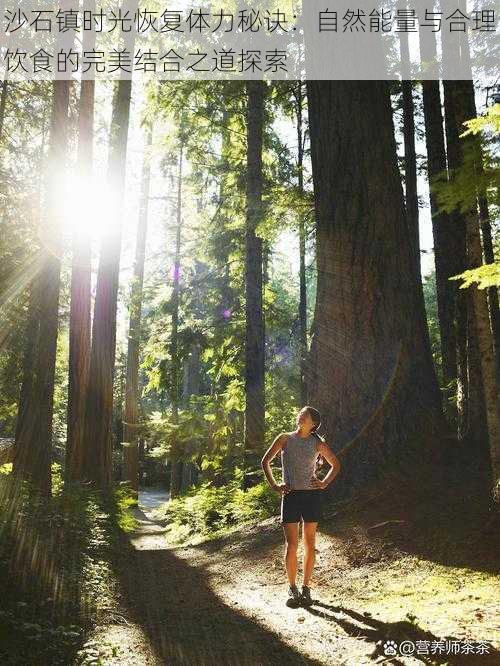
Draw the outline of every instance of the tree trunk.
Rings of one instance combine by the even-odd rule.
[[[396,152],[389,88],[386,81],[308,81],[310,132],[317,221],[318,290],[308,383],[312,402],[322,413],[328,439],[338,451],[356,436],[356,447],[352,447],[342,456],[348,460],[337,486],[340,492],[347,493],[357,486],[386,477],[399,482],[402,476],[413,477],[443,451],[440,437],[445,430],[440,393],[436,378],[425,324],[425,316],[414,269]],[[370,99],[370,113],[363,112],[366,99]]]
[[[220,287],[221,304],[218,313],[221,318],[227,320],[231,317],[234,310],[235,294],[231,286],[230,273],[230,264],[229,255],[234,232],[228,229],[228,221],[224,209],[226,203],[228,175],[231,171],[230,157],[231,151],[231,133],[229,127],[232,115],[226,105],[223,110],[221,131],[222,139],[220,166],[221,175],[219,185],[219,214],[215,216],[214,221],[215,227],[212,232],[213,244],[213,254],[217,267],[221,274]]]
[[[25,345],[23,355],[23,369],[18,408],[15,437],[14,464],[14,471],[18,470],[21,475],[29,475],[31,461],[30,454],[30,448],[36,431],[38,404],[35,393],[35,364],[38,352],[38,343],[40,319],[38,281],[32,280],[29,286],[28,308],[25,335]],[[42,164],[47,136],[50,131],[51,109],[44,115],[41,146],[40,151],[40,161]],[[41,219],[42,211],[43,169],[40,169],[40,174],[38,180],[38,206],[37,211],[38,219]],[[48,116],[49,126],[44,125]]]
[[[125,171],[132,81],[122,79],[116,84],[111,125],[108,171],[109,190],[112,197],[112,217],[103,234],[99,264],[94,312],[88,396],[86,405],[85,424],[85,437],[86,441],[84,467],[84,476],[105,490],[111,486],[113,477],[112,454],[113,380],[115,358],[117,301],[121,247],[121,232],[123,209],[123,201],[125,194]]]
[[[3,131],[5,119],[6,106],[8,91],[8,85],[7,74],[5,74],[5,78],[3,79],[1,84],[0,101],[0,143],[3,138]]]
[[[68,107],[71,81],[67,80],[54,81],[50,133],[50,143],[47,170],[47,215],[41,226],[42,254],[42,266],[35,286],[38,315],[38,344],[32,370],[33,375],[31,388],[26,395],[28,399],[28,411],[33,410],[34,420],[27,428],[22,422],[26,414],[26,402],[21,412],[18,428],[19,439],[16,443],[14,466],[16,473],[28,476],[42,494],[51,494],[51,465],[53,402],[56,353],[57,348],[61,258],[61,221],[58,209],[59,186],[57,181],[59,173],[64,172],[67,154],[68,134]]]
[[[172,313],[172,329],[170,350],[172,367],[172,385],[171,389],[172,419],[174,426],[178,424],[180,370],[178,343],[179,309],[180,293],[180,263],[182,220],[182,190],[184,138],[181,137],[179,157],[177,198],[177,220],[175,254],[173,272]],[[178,496],[181,489],[182,481],[183,463],[181,458],[180,444],[174,434],[172,443],[171,464],[170,499]]]
[[[69,338],[68,410],[67,415],[67,437],[65,477],[67,481],[77,481],[83,478],[85,407],[88,386],[91,346],[91,238],[88,229],[77,226],[73,231],[73,249]],[[81,195],[85,198],[93,196],[90,187],[92,175],[93,151],[93,128],[95,93],[95,80],[82,80],[80,96],[78,167],[85,188]]]
[[[454,255],[455,237],[452,219],[446,212],[438,212],[438,206],[434,188],[438,178],[446,174],[447,169],[441,108],[441,99],[438,81],[422,81],[426,141],[428,181],[433,233],[437,300],[440,332],[443,382],[445,389],[445,404],[450,423],[456,423],[456,410],[449,399],[450,389],[457,380],[457,351],[456,344],[455,311],[457,296],[457,285],[448,278],[455,274],[455,259]]]
[[[484,442],[489,437],[489,456],[493,473],[493,486],[498,494],[500,478],[500,433],[497,372],[494,350],[494,342],[490,325],[486,292],[472,285],[468,290],[469,321],[472,322],[468,331],[468,348],[473,350],[468,356],[469,390],[469,426],[470,434],[469,443],[475,446],[481,467],[484,460],[485,447]],[[476,117],[476,112],[473,81],[467,80],[447,83],[453,86],[453,104],[454,120],[457,133],[461,133],[465,129],[463,125],[465,120]],[[474,206],[466,215],[466,242],[468,262],[467,268],[477,268],[483,264],[478,207]],[[454,158],[457,162],[454,168],[459,168],[463,161],[465,145],[470,144],[475,156],[475,169],[478,176],[482,174],[481,148],[475,137],[467,137],[458,141]],[[483,194],[478,192],[478,205]]]
[[[72,263],[69,341],[68,407],[67,416],[67,436],[65,477],[67,481],[77,481],[83,478],[85,413],[86,400],[88,387],[91,349],[91,238],[88,229],[77,226],[73,231],[73,259]],[[78,156],[77,162],[79,174],[82,178],[84,190],[81,195],[85,198],[93,196],[90,187],[92,177],[93,155],[93,129],[95,98],[95,80],[83,78],[81,82],[80,97]],[[95,34],[91,32],[84,35],[83,50],[90,51],[95,45]],[[89,7],[90,12],[95,10],[95,1]]]
[[[305,256],[305,246],[306,236],[304,215],[300,212],[299,223],[299,338],[300,370],[300,387],[301,405],[307,404],[307,393],[306,370],[308,348],[307,347],[307,290]],[[299,192],[302,196],[304,192],[304,146],[303,115],[304,85],[302,81],[298,81],[296,94],[298,157],[298,184]]]
[[[457,409],[458,419],[457,428],[459,438],[463,440],[467,435],[469,419],[468,413],[470,389],[469,384],[469,375],[467,365],[467,294],[462,290],[456,289],[456,334],[457,356]],[[459,131],[460,126],[457,121],[460,105],[460,82],[443,80],[447,155],[450,181],[453,181],[453,171],[461,166],[461,158]],[[455,259],[453,270],[455,275],[464,271],[467,267],[466,236],[466,223],[465,216],[458,210],[454,210],[450,215],[455,238],[453,255]],[[474,329],[469,329],[471,335]]]
[[[23,359],[22,381],[18,405],[18,411],[15,436],[14,463],[14,473],[27,477],[32,473],[36,460],[32,458],[31,446],[34,441],[38,419],[38,403],[35,392],[35,375],[34,370],[38,353],[38,347],[40,320],[39,305],[39,292],[37,284],[34,280],[29,287],[28,316],[25,337],[25,345]]]
[[[484,462],[484,445],[489,435],[489,442],[491,466],[493,473],[493,482],[492,487],[498,501],[500,501],[500,416],[498,397],[498,389],[494,351],[489,319],[487,297],[485,291],[478,289],[477,284],[468,288],[472,291],[471,297],[473,302],[473,319],[476,329],[476,334],[473,339],[478,346],[478,358],[473,358],[479,366],[476,370],[478,386],[484,393],[479,397],[483,398],[486,409],[487,433],[484,427],[484,413],[478,415],[477,424],[483,429],[477,443],[482,446],[478,453],[479,463]],[[467,216],[467,241],[470,265],[473,269],[482,265],[482,251],[477,214],[473,211]],[[476,364],[471,364],[472,368],[476,368]],[[482,386],[480,382],[482,377]]]
[[[187,404],[190,396],[196,395],[200,395],[200,347],[195,343],[192,348],[184,370],[184,379],[183,398]],[[190,461],[186,461],[183,467],[181,488],[182,492],[186,492],[191,484],[196,483],[198,470],[195,464]],[[196,440],[191,440],[187,445],[185,454],[191,456],[197,451],[197,445]]]
[[[401,84],[402,94],[403,120],[405,191],[405,197],[406,211],[415,271],[416,271],[420,285],[422,280],[420,254],[419,220],[416,155],[415,140],[415,127],[413,93],[413,84],[410,78],[410,62],[408,38],[408,34],[401,31],[399,35],[400,41],[400,48],[403,77]]]
[[[497,380],[500,384],[500,316],[498,292],[498,287],[494,286],[488,289],[488,296],[489,310],[495,355]],[[488,203],[485,192],[480,192],[479,201],[479,209],[481,226],[482,242],[485,264],[494,264],[495,260],[492,237],[490,217],[488,207]],[[479,164],[481,170],[482,172],[482,164]]]
[[[264,377],[265,373],[264,346],[264,326],[262,300],[262,285],[263,281],[262,264],[262,240],[257,234],[256,229],[262,217],[262,202],[263,180],[262,165],[263,127],[265,84],[261,81],[247,81],[247,190],[245,275],[246,317],[245,346],[245,392],[246,398],[244,444],[246,471],[251,471],[264,447],[265,413]],[[250,477],[245,474],[245,486],[250,485]]]
[[[483,386],[491,372],[486,376],[482,376],[483,360],[480,349],[486,349],[491,345],[494,351],[490,328],[486,329],[476,320],[476,324],[468,327],[466,349],[472,352],[461,362],[463,375],[467,369],[467,377],[464,383],[467,390],[463,392],[467,405],[463,413],[466,425],[462,429],[462,437],[467,439],[469,449],[474,448],[481,456],[482,444],[486,434],[485,427],[488,418],[488,429],[495,408],[491,405],[487,417],[487,402],[493,391]],[[468,81],[445,81],[445,101],[448,143],[448,162],[452,178],[455,171],[459,169],[463,163],[463,148],[468,142],[477,155],[476,166],[478,175],[482,169],[480,162],[480,150],[474,139],[468,138],[461,140],[458,135],[465,129],[463,122],[476,116],[473,83]],[[466,229],[467,239],[464,243],[468,260],[464,268],[456,271],[458,273],[467,268],[472,268],[482,265],[482,252],[479,256],[481,260],[478,265],[477,248],[471,248],[469,243],[481,243],[479,235],[479,220],[476,206],[466,214],[458,211],[454,214],[463,229]],[[465,318],[483,316],[478,310],[478,298],[471,289],[466,291],[460,290],[465,312],[472,310],[473,314],[465,315]],[[474,233],[472,229],[472,219],[476,221],[478,238],[474,240]],[[471,336],[484,336],[490,331],[488,340],[471,339]],[[496,363],[493,350],[493,356],[487,355],[487,362],[493,361],[496,376]]]
[[[127,357],[127,369],[125,395],[125,406],[123,426],[124,452],[124,465],[125,479],[137,496],[139,488],[138,424],[139,401],[138,378],[141,328],[141,317],[148,216],[151,166],[152,129],[150,125],[147,130],[142,172],[141,197],[136,239],[136,250],[130,297],[128,346]]]

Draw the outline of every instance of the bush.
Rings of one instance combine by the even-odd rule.
[[[217,488],[208,482],[195,489],[191,489],[187,494],[169,501],[164,507],[162,512],[167,523],[171,539],[178,543],[198,537],[204,537],[213,536],[241,524],[262,520],[277,514],[279,510],[279,495],[271,489],[266,482],[262,482],[246,490],[241,490],[241,475],[237,475],[231,483]]]

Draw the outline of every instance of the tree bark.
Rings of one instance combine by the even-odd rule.
[[[211,234],[213,257],[221,274],[220,281],[220,291],[221,301],[218,314],[222,319],[228,320],[234,311],[235,299],[235,293],[231,286],[230,271],[230,262],[229,258],[232,241],[234,240],[234,232],[228,229],[228,221],[224,209],[228,192],[228,176],[231,170],[230,158],[231,148],[231,132],[229,127],[232,115],[231,111],[225,106],[222,113],[221,136],[222,140],[220,164],[219,203],[219,212],[214,218],[214,227]]]
[[[111,126],[108,172],[109,189],[112,197],[112,218],[103,235],[98,272],[93,324],[88,396],[86,405],[85,422],[85,437],[86,441],[84,465],[84,476],[104,490],[110,489],[113,477],[112,452],[113,382],[116,339],[116,319],[121,247],[121,233],[125,179],[125,172],[132,80],[120,79],[115,88]]]
[[[151,168],[152,126],[149,126],[146,133],[145,150],[143,161],[139,217],[137,229],[135,258],[130,297],[126,385],[125,390],[125,406],[123,426],[125,479],[129,484],[133,492],[137,495],[139,490],[138,420],[139,408],[139,399],[138,378],[141,329],[141,316],[143,293],[144,272],[148,217]]]
[[[195,343],[192,347],[184,369],[184,377],[183,398],[187,403],[190,396],[196,395],[200,394],[200,347]],[[182,472],[182,476],[181,491],[184,492],[188,490],[189,486],[196,482],[198,468],[192,461],[185,461]],[[192,456],[196,451],[196,441],[192,440],[187,443],[186,454]]]
[[[89,377],[91,346],[91,238],[88,229],[77,226],[73,231],[73,258],[72,262],[69,340],[68,406],[67,417],[67,435],[65,477],[67,481],[79,481],[83,478],[85,415],[85,409]],[[78,173],[83,183],[82,198],[92,197],[90,186],[92,176],[93,154],[93,129],[95,98],[95,80],[83,78],[80,87],[78,156],[77,161]],[[95,47],[95,33],[85,33],[83,40],[83,51],[89,51]],[[89,7],[90,12],[95,10],[95,1]]]
[[[91,238],[88,229],[77,226],[73,232],[73,258],[72,262],[69,340],[68,408],[67,419],[67,436],[65,477],[67,481],[78,481],[83,478],[85,407],[89,376],[91,345]],[[92,176],[93,148],[93,128],[95,93],[95,80],[81,80],[80,101],[78,159],[78,169],[82,179],[84,190],[80,195],[85,198],[91,197],[90,183]]]
[[[307,404],[307,393],[306,370],[308,348],[307,339],[307,292],[305,254],[305,244],[306,239],[305,222],[302,212],[299,218],[299,343],[300,365],[300,385],[301,405]],[[302,81],[297,81],[296,103],[297,123],[298,158],[298,188],[301,195],[304,193],[304,142],[303,119],[304,85]]]
[[[261,81],[247,81],[247,201],[245,246],[246,250],[245,263],[246,328],[245,333],[245,393],[246,397],[244,437],[245,465],[248,471],[255,465],[264,445],[265,420],[264,415],[265,406],[264,379],[265,370],[264,327],[262,300],[262,286],[263,282],[262,263],[263,258],[262,240],[257,234],[256,229],[262,217],[263,174],[262,169],[263,127],[265,84]],[[245,487],[250,484],[250,476],[245,474]]]
[[[467,346],[468,350],[468,427],[467,440],[469,452],[474,451],[473,459],[483,468],[484,444],[487,434],[489,438],[489,457],[493,478],[489,481],[497,494],[500,475],[500,440],[498,390],[493,340],[491,331],[485,292],[474,286],[467,290],[468,307],[470,308]],[[453,169],[459,169],[463,161],[463,151],[468,139],[460,140],[458,135],[462,131],[464,121],[476,115],[473,86],[471,81],[446,81],[449,101],[450,128],[453,132],[448,150],[449,167]],[[478,212],[476,206],[463,216],[466,227],[467,268],[475,268],[482,265],[482,253]],[[476,150],[476,170],[480,174],[480,152],[475,145],[471,147]]]
[[[350,493],[357,486],[387,477],[397,480],[411,477],[443,453],[440,437],[446,430],[441,408],[441,397],[434,370],[421,299],[414,269],[396,152],[389,88],[386,81],[308,81],[308,91],[312,162],[316,201],[318,281],[314,334],[311,347],[311,366],[308,378],[312,403],[321,410],[328,439],[338,451],[355,437],[357,442],[344,456],[347,462],[336,486],[340,493]],[[370,101],[370,113],[363,112],[367,97]]]
[[[170,349],[172,368],[172,384],[171,388],[172,420],[174,425],[178,425],[179,395],[180,367],[178,343],[179,310],[180,294],[180,263],[182,220],[182,190],[184,146],[184,138],[181,137],[178,172],[177,210],[176,240],[173,273],[172,312],[172,329]],[[170,496],[171,500],[179,495],[182,483],[183,463],[181,458],[180,444],[175,434],[172,442],[171,465]]]
[[[435,183],[447,173],[439,81],[422,81],[427,157],[427,168],[433,233],[437,299],[441,345],[442,373],[445,390],[445,404],[450,423],[455,423],[457,415],[449,399],[449,387],[453,386],[457,378],[457,359],[455,317],[455,310],[457,298],[457,285],[449,279],[455,274],[455,260],[454,256],[455,238],[452,219],[446,212],[439,212],[435,190]]]
[[[25,346],[23,360],[22,380],[18,405],[18,411],[15,436],[14,463],[14,472],[22,476],[27,476],[32,472],[33,466],[37,462],[31,459],[31,444],[34,440],[38,418],[38,404],[35,393],[35,377],[34,370],[38,353],[38,347],[40,320],[39,305],[38,301],[39,297],[38,287],[35,281],[30,284],[29,293],[27,323],[25,333]]]
[[[18,425],[19,438],[16,442],[14,465],[15,472],[28,477],[42,494],[50,495],[51,489],[51,464],[53,403],[58,327],[61,257],[61,221],[58,206],[59,189],[58,176],[64,172],[67,155],[68,133],[68,108],[71,80],[56,80],[53,85],[53,91],[47,176],[47,210],[45,219],[41,225],[42,265],[35,288],[38,317],[38,343],[32,369],[33,379],[26,395],[28,402],[22,408]],[[22,421],[32,409],[32,415],[27,416],[30,421],[27,428]]]
[[[457,412],[458,418],[457,429],[459,438],[463,440],[467,437],[469,420],[468,409],[470,391],[467,361],[467,322],[468,318],[467,309],[467,296],[462,290],[456,289],[456,335],[457,357]],[[460,105],[460,82],[443,80],[448,170],[450,181],[453,181],[453,172],[461,165],[461,157],[458,116]],[[459,274],[467,269],[466,226],[466,220],[459,210],[454,210],[450,215],[455,238],[453,256],[455,260],[453,267],[453,275]],[[470,328],[468,332],[472,335],[474,329]]]
[[[417,183],[417,172],[415,138],[415,127],[413,93],[413,84],[410,78],[410,63],[408,34],[401,31],[399,35],[400,41],[400,48],[403,77],[401,84],[403,113],[404,158],[405,186],[405,201],[409,232],[414,265],[420,284],[422,280],[420,253],[419,218]]]
[[[498,292],[498,287],[492,286],[488,290],[489,313],[494,346],[497,380],[500,384],[500,316]],[[494,252],[492,238],[491,224],[486,194],[483,190],[479,195],[479,209],[483,251],[484,255],[484,263],[491,264],[495,262]],[[482,173],[482,163],[479,166]]]
[[[484,461],[485,443],[489,436],[489,443],[491,466],[493,473],[492,488],[497,500],[500,501],[500,413],[498,397],[498,387],[494,351],[489,318],[486,292],[475,285],[468,288],[472,291],[473,315],[472,319],[476,329],[473,339],[478,347],[477,354],[478,358],[474,358],[475,364],[470,364],[476,369],[478,386],[478,390],[485,391],[481,395],[485,403],[487,430],[484,426],[483,413],[479,414],[476,423],[483,429],[478,439],[480,464]],[[470,259],[470,267],[475,268],[482,265],[482,251],[477,214],[472,210],[467,219],[467,238],[468,252]],[[482,386],[480,382],[482,377]]]

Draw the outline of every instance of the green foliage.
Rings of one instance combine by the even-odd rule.
[[[61,464],[53,462],[51,466],[51,476],[52,494],[54,497],[58,496],[62,493],[64,485],[64,480],[62,475],[62,471]]]
[[[10,475],[0,477],[0,584],[2,591],[2,607],[0,611],[0,662],[4,664],[65,666],[73,661],[91,627],[90,618],[95,615],[95,608],[113,594],[113,577],[111,561],[120,547],[120,524],[126,529],[131,526],[129,515],[132,502],[126,490],[119,490],[114,498],[105,498],[86,488],[78,486],[62,489],[59,464],[54,464],[52,470],[56,494],[50,498],[37,497],[26,481],[20,484]]]
[[[423,288],[428,327],[432,353],[440,385],[442,385],[442,368],[441,345],[441,341],[438,312],[436,286],[436,279],[435,270],[432,273],[424,278],[423,284]]]
[[[461,280],[462,282],[459,286],[460,289],[465,289],[476,283],[479,289],[485,289],[491,287],[500,287],[500,263],[496,262],[492,264],[487,264],[475,269],[471,269],[450,278],[450,280]]]
[[[238,436],[238,426],[244,406],[243,386],[238,378],[228,384],[226,390],[212,395],[190,396],[185,405],[178,413],[177,422],[173,419],[170,409],[163,413],[155,412],[148,423],[150,437],[149,442],[155,444],[150,456],[166,460],[175,445],[180,448],[180,458],[185,461],[198,462],[202,470],[212,479],[223,470],[225,459]]]
[[[491,132],[495,134],[500,134],[500,104],[496,103],[488,108],[484,114],[476,118],[466,121],[467,130],[460,135],[465,137],[471,134],[475,135],[480,133]]]
[[[116,510],[116,518],[118,526],[122,531],[128,533],[134,531],[137,527],[138,522],[130,509],[138,506],[138,501],[127,486],[122,486],[114,489],[114,499]]]
[[[199,488],[190,490],[186,495],[169,501],[161,511],[167,525],[169,540],[179,543],[188,541],[193,542],[220,534],[247,522],[263,520],[276,514],[279,508],[279,495],[271,489],[265,481],[246,490],[241,490],[242,472],[237,469],[234,479],[227,485],[216,487],[208,482],[203,484]]]
[[[500,169],[498,149],[498,136],[500,132],[500,104],[494,104],[484,115],[470,119],[464,123],[466,130],[461,133],[461,146],[462,158],[460,167],[450,171],[449,176],[445,173],[441,174],[433,186],[441,210],[450,213],[456,209],[464,214],[477,210],[477,198],[479,194],[487,196],[490,207],[490,216],[494,218],[498,213],[498,205],[493,207],[492,202],[498,202],[498,196],[500,184],[499,177]]]

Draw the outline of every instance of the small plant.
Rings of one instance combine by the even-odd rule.
[[[241,481],[237,472],[232,482],[224,486],[216,487],[208,482],[184,495],[168,502],[163,509],[163,515],[168,526],[170,537],[173,541],[180,543],[198,537],[210,537],[245,523],[262,520],[276,514],[279,507],[279,496],[271,490],[267,483],[262,482],[246,490],[240,488]]]

